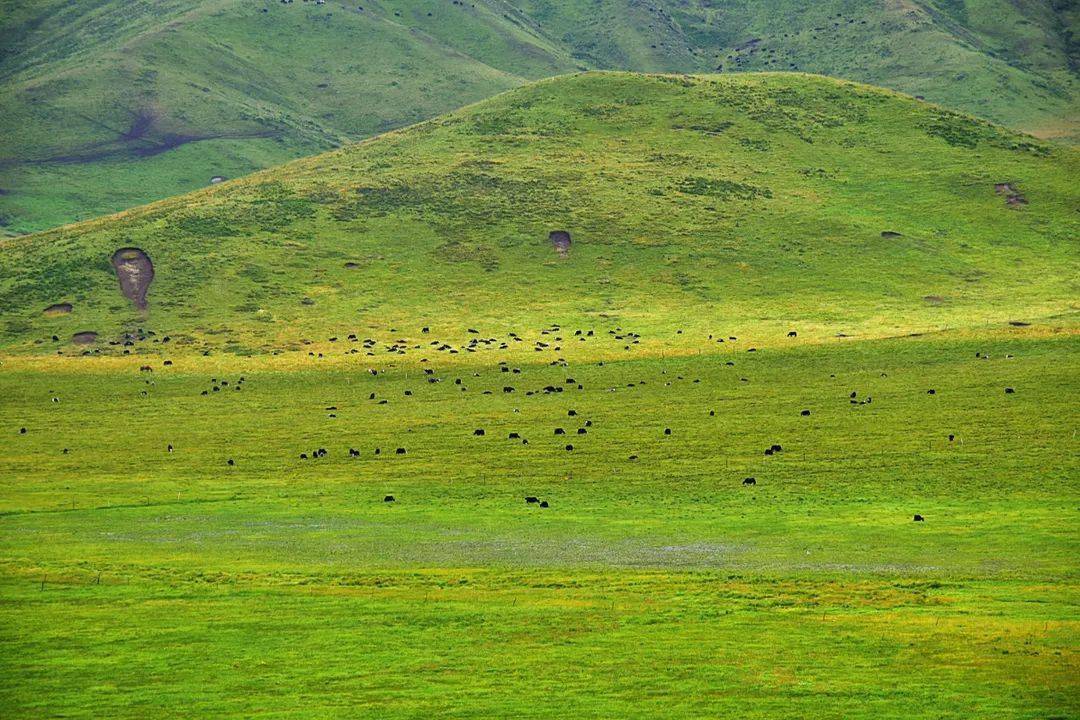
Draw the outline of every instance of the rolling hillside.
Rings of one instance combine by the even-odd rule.
[[[0,716],[7,718],[521,718],[976,719],[1076,717],[1080,711],[1078,371],[1079,153],[888,90],[808,74],[647,75],[589,72],[532,83],[409,128],[126,212],[0,243],[0,690]]]
[[[587,73],[528,86],[406,130],[112,217],[3,243],[0,293],[6,316],[0,339],[8,350],[71,353],[74,333],[91,330],[101,337],[93,352],[117,353],[121,347],[105,344],[139,328],[173,336],[172,350],[265,354],[295,350],[364,328],[436,328],[459,341],[478,325],[505,330],[612,318],[657,332],[695,331],[695,337],[751,325],[764,335],[800,321],[808,337],[879,336],[1051,317],[1076,310],[1078,151],[1048,144],[889,91],[813,76],[782,74],[685,77]],[[129,245],[148,253],[154,273],[145,311],[124,299],[110,256]],[[557,230],[570,233],[570,248],[561,253],[549,238]],[[71,312],[43,312],[55,304],[70,304]]]
[[[875,0],[833,0],[813,4],[780,0],[750,3],[605,0],[599,3],[485,0],[474,3],[428,0],[365,3],[208,0],[199,3],[118,1],[0,3],[0,106],[0,227],[12,235],[111,212],[207,185],[215,177],[230,178],[434,116],[534,79],[589,68],[676,72],[791,70],[833,75],[894,88],[1044,136],[1075,137],[1078,117],[1074,10],[1069,5],[997,0],[886,3]]]

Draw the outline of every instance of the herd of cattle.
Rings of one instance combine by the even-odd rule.
[[[469,328],[470,341],[459,346],[438,339],[421,344],[399,336],[396,328],[390,328],[396,339],[382,343],[372,338],[360,339],[356,333],[345,334],[345,344],[353,345],[344,354],[355,355],[362,351],[370,358],[379,354],[397,356],[425,349],[452,355],[460,352],[473,353],[488,349],[508,350],[516,343],[528,343],[519,333],[509,331],[504,338],[482,337],[477,329]],[[560,325],[555,324],[542,329],[532,344],[533,351],[562,353],[566,337],[581,343],[606,337],[628,350],[641,343],[642,334],[616,327],[599,336],[594,329],[579,329],[564,334]],[[523,396],[546,395],[585,389],[585,384],[568,375],[564,381],[523,389]],[[238,392],[245,386],[246,376],[240,376],[234,380],[210,377],[210,387],[200,390],[202,397],[228,390]],[[122,345],[126,355],[137,342],[168,342],[169,336],[157,339],[154,332],[141,329],[112,344]],[[553,436],[564,437],[570,434],[586,436],[594,426],[593,419],[583,418],[577,421],[577,427],[554,426],[551,431]],[[299,460],[309,462],[327,457],[330,453],[324,446],[298,453]],[[447,380],[431,367],[424,367],[421,378],[430,386]],[[496,367],[500,375],[523,376],[523,370],[500,360]],[[872,397],[860,398],[857,390],[851,390],[847,397],[852,406],[872,404]],[[506,431],[507,440],[529,445],[529,439],[519,430]],[[709,343],[736,343],[737,336],[708,334]],[[366,396],[370,403],[388,405],[391,399],[373,391]],[[770,443],[763,450],[763,456],[771,456],[784,452],[781,443]],[[646,385],[646,380],[637,380],[623,385],[604,388],[609,392]],[[526,496],[526,504],[547,509],[550,503],[535,496]],[[367,367],[366,372],[377,378],[395,366],[391,360],[388,368]],[[452,377],[452,383],[464,393],[469,391],[465,376]],[[561,356],[547,363],[549,367],[569,368],[569,363]],[[471,431],[474,438],[488,437],[488,429],[477,427]],[[516,385],[503,384],[501,390],[504,395],[519,392]],[[347,451],[350,459],[364,456],[361,450],[350,446]],[[337,418],[337,406],[325,406],[329,419]],[[741,480],[743,486],[757,486],[756,477],[746,477]],[[686,379],[683,375],[665,379],[666,386]],[[393,450],[393,455],[404,456],[409,451],[400,445]],[[414,389],[408,388],[401,391],[405,398],[415,397]],[[144,373],[153,373],[153,366],[145,364],[138,369]],[[812,410],[804,407],[797,414],[802,417],[811,416]],[[568,453],[575,450],[573,443],[567,442],[561,448]],[[325,352],[309,351],[309,357],[324,358]],[[579,418],[578,410],[568,409],[567,418]],[[668,437],[674,433],[670,427],[664,427],[661,436]],[[338,335],[326,338],[328,344],[339,343]],[[493,395],[497,390],[485,389],[478,391],[484,395]],[[162,367],[173,367],[173,360],[164,359]],[[236,460],[228,457],[225,464],[235,468]],[[395,496],[385,495],[384,502],[396,502]],[[382,455],[382,447],[372,449],[374,456]],[[430,335],[430,327],[422,327],[421,335]],[[1015,394],[1015,388],[1005,387],[1005,394]],[[627,459],[632,462],[638,460],[638,455],[632,453]],[[956,433],[949,433],[949,443],[956,441]],[[481,372],[472,371],[471,378],[481,378]],[[793,329],[786,336],[794,339],[798,334]],[[934,396],[937,390],[931,387],[926,393]],[[915,514],[913,520],[924,521],[923,516]],[[734,360],[727,360],[725,366],[734,367]],[[428,363],[430,358],[425,355],[419,363]],[[739,377],[740,382],[750,382],[748,377]],[[27,428],[22,427],[19,434],[27,435]],[[152,387],[154,380],[149,379],[144,382]],[[758,352],[752,346],[746,352]],[[709,416],[715,416],[715,410],[709,410]],[[976,357],[989,358],[981,352]],[[169,444],[167,450],[173,452],[173,445]],[[595,365],[604,366],[602,359]],[[53,397],[52,402],[59,402],[59,398]]]

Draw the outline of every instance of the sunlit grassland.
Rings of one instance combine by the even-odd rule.
[[[345,711],[405,717],[427,712],[483,717],[775,715],[927,717],[1067,717],[1076,711],[1076,441],[1074,434],[1077,343],[1071,330],[1023,329],[995,332],[982,339],[946,336],[766,348],[752,354],[738,346],[691,356],[640,355],[608,362],[510,362],[520,374],[499,372],[497,351],[432,363],[403,362],[372,377],[361,360],[284,370],[260,359],[188,360],[146,375],[133,363],[108,373],[72,369],[109,359],[10,360],[1,379],[0,425],[5,428],[0,547],[6,705],[14,715],[247,714],[329,716]],[[201,395],[213,377],[237,382],[244,388]],[[523,394],[550,384],[566,387],[562,393]],[[552,507],[526,506],[526,494],[544,497]],[[330,451],[325,459],[298,459],[319,446]],[[774,442],[785,449],[770,458],[761,453]]]

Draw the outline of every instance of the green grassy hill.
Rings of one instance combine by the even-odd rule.
[[[1078,153],[889,91],[801,73],[681,76],[589,72],[528,85],[404,130],[128,212],[0,243],[0,709],[3,718],[77,717],[846,718],[1071,718],[1080,712],[1077,390]]]
[[[0,223],[7,233],[23,233],[96,216],[205,186],[214,176],[233,177],[438,115],[530,80],[587,68],[692,72],[795,69],[888,86],[1044,136],[1075,137],[1078,114],[1074,8],[999,1],[884,3],[866,1],[719,3],[711,2],[591,3],[484,0],[474,3],[405,0],[367,3],[210,0],[199,2],[0,2],[0,104]]]
[[[1076,136],[1080,114],[1077,92],[1078,49],[1074,40],[1080,18],[1074,3],[996,0],[937,0],[891,3],[832,0],[812,3],[780,0],[761,2],[666,2],[632,3],[610,0],[589,4],[539,0],[523,0],[518,4],[546,30],[571,45],[573,56],[597,68],[684,71],[796,70],[835,76],[893,88],[1044,136]]]
[[[585,74],[534,84],[403,131],[117,216],[4,242],[0,286],[5,322],[0,339],[8,349],[71,353],[74,332],[99,332],[102,354],[121,351],[103,343],[139,328],[173,336],[171,350],[255,354],[293,350],[365,328],[430,326],[460,341],[477,324],[503,332],[557,321],[577,327],[607,317],[663,337],[683,328],[697,337],[742,328],[766,338],[794,323],[810,338],[882,336],[1050,317],[1075,310],[1078,224],[1075,187],[1080,155],[889,91],[817,77],[781,74],[692,77]],[[124,299],[109,257],[125,245],[147,252],[156,270],[145,314]],[[549,242],[550,231],[570,231],[573,245],[564,259]],[[42,312],[57,303],[71,303],[73,312],[59,315]]]

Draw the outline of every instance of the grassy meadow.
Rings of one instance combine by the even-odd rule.
[[[0,696],[3,718],[80,717],[967,718],[1072,718],[1080,714],[1079,462],[1077,448],[1078,153],[887,91],[819,77],[781,74],[685,77],[590,73],[536,83],[412,128],[178,198],[51,232],[0,241]],[[110,259],[123,247],[142,248],[155,267],[144,313],[124,298]],[[555,229],[573,236],[562,256],[547,238]]]
[[[502,373],[495,352],[437,364],[381,361],[379,376],[352,365],[307,370],[240,358],[202,369],[198,361],[140,374],[134,361],[8,360],[0,380],[3,457],[0,611],[5,716],[337,716],[341,714],[557,717],[813,716],[818,717],[1071,717],[1078,707],[1075,396],[1079,347],[1074,333],[1042,328],[990,329],[979,338],[947,335],[746,350],[737,343],[696,356],[636,352],[622,360],[553,365],[525,357]],[[548,509],[525,503],[527,495],[549,501]],[[299,459],[323,446],[326,457]]]

